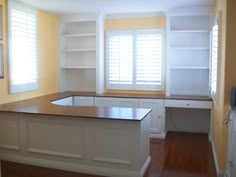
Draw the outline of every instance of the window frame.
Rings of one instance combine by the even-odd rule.
[[[15,1],[16,0],[9,0],[8,3],[8,44],[9,48],[8,52],[9,62],[9,87],[10,85],[9,91],[11,94],[15,93],[19,93],[23,92],[36,90],[39,88],[38,63],[38,14],[37,9],[34,8],[23,3]],[[35,81],[33,82],[24,83],[20,84],[14,84],[13,77],[13,65],[14,67],[13,61],[14,63],[13,55],[12,55],[14,51],[13,50],[12,39],[11,12],[12,9],[14,9],[23,13],[29,14],[33,16],[35,16],[35,33],[34,37],[35,41],[34,47],[35,45],[34,51],[35,49],[35,60],[32,62],[35,62],[35,71],[34,69],[35,77]],[[25,33],[27,37],[30,34]]]
[[[124,91],[159,91],[161,92],[165,90],[165,82],[166,84],[165,77],[165,53],[166,49],[165,40],[165,30],[163,29],[143,29],[139,30],[117,30],[107,31],[106,34],[106,43],[105,50],[106,48],[105,67],[105,90],[110,91],[119,91],[117,90]],[[154,86],[150,86],[133,84],[129,85],[130,86],[116,84],[117,86],[119,85],[119,87],[118,88],[114,86],[114,88],[109,87],[108,72],[109,65],[108,58],[109,53],[108,49],[109,45],[109,36],[112,35],[119,35],[117,36],[124,34],[132,34],[133,44],[133,59],[131,60],[135,61],[132,68],[135,69],[136,63],[136,53],[137,55],[136,48],[136,38],[138,34],[152,33],[150,32],[152,32],[156,32],[160,34],[161,34],[162,38],[161,43],[162,43],[161,48],[162,55],[161,60],[161,84],[157,86],[155,86],[159,88],[154,88]],[[132,80],[132,81],[133,82],[135,79]],[[136,78],[136,77],[137,76],[133,77]]]
[[[220,69],[221,53],[221,42],[222,24],[222,13],[220,10],[216,15],[211,31],[211,42],[210,59],[210,93],[213,100],[214,104],[217,104],[218,100],[219,80]],[[213,60],[212,56],[213,44],[213,29],[216,24],[218,27],[218,40],[217,45],[218,43],[217,50],[217,65],[215,66],[216,68],[216,84],[215,82],[216,88],[214,92],[212,89],[212,75],[213,69],[212,71]]]

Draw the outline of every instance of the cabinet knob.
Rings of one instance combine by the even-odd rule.
[[[161,116],[158,116],[158,118],[161,118]]]
[[[186,106],[189,106],[191,104],[186,104]]]

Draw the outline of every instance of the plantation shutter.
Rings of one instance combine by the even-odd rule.
[[[113,31],[107,32],[106,57],[107,68],[106,71],[106,83],[107,89],[128,90],[162,90],[164,86],[163,79],[163,30],[136,30],[134,31]]]
[[[10,92],[13,93],[21,92],[38,89],[38,81],[37,58],[37,11],[34,9],[18,2],[10,0],[9,5],[8,15],[9,23],[8,30],[9,28],[9,44],[10,78]]]

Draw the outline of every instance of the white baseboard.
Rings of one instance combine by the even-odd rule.
[[[32,165],[62,170],[76,172],[88,174],[117,177],[143,177],[151,161],[151,159],[149,155],[142,168],[138,171],[119,170],[106,167],[89,166],[85,165],[74,164],[65,162],[61,162],[57,161],[49,160],[34,158],[22,156],[7,154],[0,154],[0,159],[3,160]]]
[[[224,171],[220,170],[217,156],[216,151],[214,144],[214,142],[212,138],[210,138],[212,150],[213,151],[213,155],[215,167],[216,169],[217,177],[224,177]]]
[[[156,133],[150,133],[149,137],[151,138],[164,139],[165,139],[166,135],[166,133],[154,134]]]

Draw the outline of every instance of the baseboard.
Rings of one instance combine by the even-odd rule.
[[[138,171],[119,170],[111,168],[105,167],[90,166],[77,164],[66,162],[62,162],[50,160],[43,159],[33,158],[22,156],[7,154],[0,154],[0,159],[3,160],[19,163],[44,167],[49,168],[62,170],[76,172],[88,174],[105,176],[120,177],[143,177],[143,176],[150,164],[151,160],[150,156],[148,156],[148,157],[144,163],[142,168]]]
[[[154,133],[150,133],[149,137],[151,138],[164,139],[165,139],[166,135],[166,133],[159,133],[161,134]]]
[[[212,138],[210,138],[211,144],[213,155],[215,165],[217,176],[218,177],[224,177],[224,171],[220,170],[217,156],[216,151],[214,144],[214,142]]]

